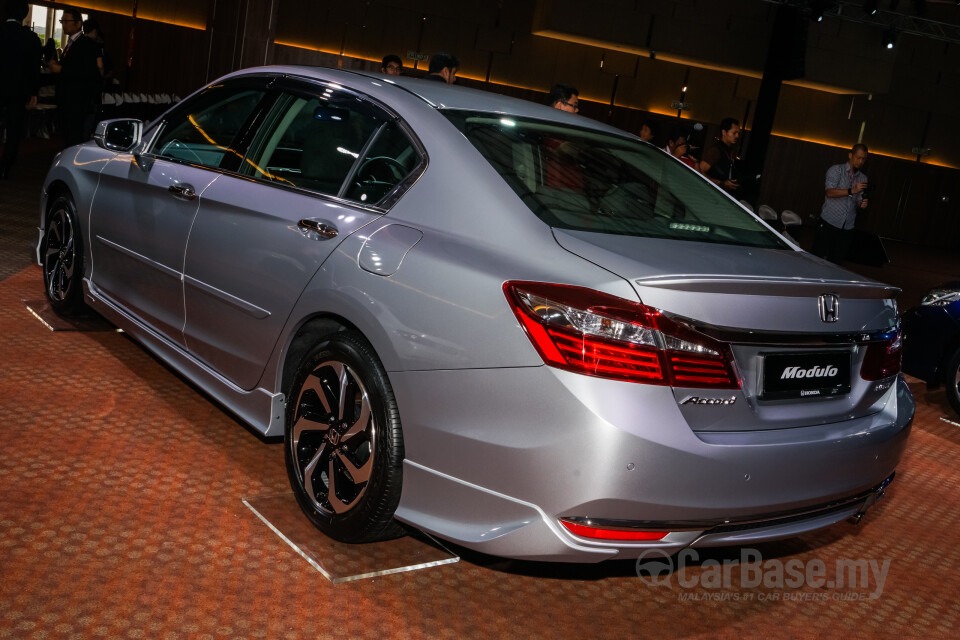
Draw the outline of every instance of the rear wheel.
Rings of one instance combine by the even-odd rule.
[[[960,348],[958,348],[949,359],[947,368],[944,375],[945,384],[947,397],[955,412],[960,415]]]
[[[285,454],[288,475],[298,503],[315,526],[334,539],[346,542],[366,542],[396,537],[405,533],[392,517],[399,502],[402,477],[403,444],[399,416],[389,380],[371,346],[355,332],[341,332],[324,340],[311,350],[300,363],[288,396],[286,415]]]
[[[54,311],[61,315],[74,315],[82,309],[83,246],[75,206],[69,195],[61,195],[54,200],[47,213],[42,249],[42,264],[46,295]]]

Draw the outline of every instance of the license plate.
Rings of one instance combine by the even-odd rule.
[[[763,365],[763,384],[760,399],[767,400],[828,397],[850,393],[850,354],[846,351],[828,351],[812,353],[786,353],[765,355]]]

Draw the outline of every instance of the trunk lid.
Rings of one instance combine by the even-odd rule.
[[[658,309],[729,345],[742,383],[739,391],[673,388],[680,409],[694,431],[734,431],[785,428],[822,424],[879,413],[895,387],[890,379],[868,380],[861,374],[865,353],[898,326],[896,288],[864,278],[805,252],[569,231],[554,229],[558,243],[567,250],[630,281],[642,303]]]

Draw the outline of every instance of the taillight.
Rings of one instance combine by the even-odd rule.
[[[862,379],[869,381],[881,380],[899,373],[901,368],[902,344],[902,332],[897,328],[884,335],[882,340],[870,343],[867,347],[860,373]]]
[[[562,369],[593,376],[650,384],[684,387],[738,389],[740,384],[731,364],[732,357],[727,346],[665,316],[657,309],[590,289],[566,285],[515,281],[505,283],[503,289],[521,325],[546,364]]]

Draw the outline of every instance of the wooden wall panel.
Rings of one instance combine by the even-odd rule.
[[[491,71],[491,82],[528,88],[548,92],[554,83],[560,82],[571,83],[579,80],[570,70],[558,68],[557,55],[562,46],[553,40],[526,35],[517,37],[509,54],[494,53]]]
[[[406,67],[413,67],[414,61],[406,57],[407,52],[417,50],[421,24],[421,14],[400,8],[392,9],[389,15],[382,11],[369,12],[361,28],[348,30],[346,35],[344,48],[346,53],[362,58],[379,61],[386,55],[391,53],[401,56]]]
[[[245,1],[239,2],[217,2],[210,7],[209,25],[203,50],[207,60],[203,76],[204,82],[208,82],[240,67],[242,44],[242,35],[244,28]]]
[[[88,11],[112,13],[127,16],[132,15],[134,0],[81,0],[77,2],[71,2],[70,5],[79,8],[82,12],[87,13]],[[98,21],[101,16],[97,16]]]
[[[661,113],[669,113],[672,102],[678,99],[688,68],[683,65],[656,61],[643,57],[638,57],[636,63],[636,74],[630,77],[621,77],[618,86],[616,105],[625,107]]]
[[[332,68],[338,68],[340,57],[335,54],[306,49],[299,47],[276,45],[273,52],[273,63],[280,65],[301,65],[316,66]],[[374,63],[370,62],[368,70],[374,71]],[[379,64],[376,64],[376,70],[379,71]]]
[[[206,32],[167,24],[149,21],[137,21],[135,35],[133,62],[129,75],[128,90],[146,93],[166,93],[177,94],[183,97],[205,84],[207,41]]]
[[[208,3],[204,1],[190,0],[137,0],[137,14],[138,18],[186,26],[197,29],[205,29],[207,25],[208,11]]]
[[[457,56],[460,61],[460,73],[465,76],[481,79],[485,78],[489,64],[489,53],[474,47],[476,41],[479,25],[463,20],[443,16],[427,15],[423,25],[422,38],[419,51],[428,56],[438,52],[449,52]],[[428,65],[426,62],[419,66],[427,69]]]

